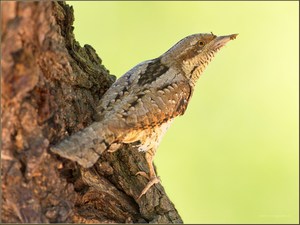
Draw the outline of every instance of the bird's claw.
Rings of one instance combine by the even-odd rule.
[[[155,176],[156,177],[152,177],[150,180],[149,177],[145,172],[139,172],[135,175],[141,175],[149,179],[149,181],[145,187],[142,191],[138,198],[137,197],[138,201],[143,195],[147,193],[147,192],[153,185],[158,183],[160,182],[160,178]]]
[[[139,175],[140,175],[144,177],[149,180],[150,180],[150,177],[149,176],[146,172],[140,171],[135,174],[136,176]]]

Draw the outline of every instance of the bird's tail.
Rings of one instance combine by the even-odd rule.
[[[108,128],[100,123],[96,122],[86,128],[82,130],[67,138],[57,145],[50,148],[51,151],[63,157],[79,163],[82,167],[89,168],[95,164],[102,153],[109,148],[110,144],[113,143],[115,138],[112,132],[110,132]]]

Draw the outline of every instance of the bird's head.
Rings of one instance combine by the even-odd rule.
[[[209,63],[214,57],[216,52],[218,52],[227,42],[236,38],[237,34],[233,34],[224,36],[217,36],[211,33],[207,33],[203,34],[196,34],[188,36],[180,41],[165,53],[161,57],[161,62],[165,64],[171,66],[176,67],[181,70],[184,74],[191,82],[194,85],[197,80]]]

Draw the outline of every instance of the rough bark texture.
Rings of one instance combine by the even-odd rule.
[[[87,45],[81,48],[74,38],[72,25],[74,17],[72,9],[63,2],[1,2],[1,43],[2,57],[1,61],[2,73],[1,81],[2,93],[1,101],[2,105],[2,149],[1,153],[2,205],[1,222],[36,222],[117,223],[134,222],[183,223],[174,206],[169,200],[160,184],[150,189],[148,193],[139,200],[135,199],[147,183],[146,179],[141,176],[134,175],[138,170],[148,171],[143,154],[137,152],[134,146],[125,145],[115,153],[104,153],[98,162],[90,169],[84,169],[75,163],[57,156],[49,151],[49,146],[54,145],[67,136],[89,125],[94,121],[95,107],[103,94],[115,80],[114,76],[110,75],[108,70],[101,64],[101,60],[91,46]]]

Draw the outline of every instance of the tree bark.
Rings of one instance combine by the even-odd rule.
[[[82,223],[122,223],[126,222],[177,223],[183,223],[172,202],[168,198],[161,184],[154,185],[140,200],[135,199],[147,183],[146,179],[141,176],[135,176],[136,172],[140,170],[147,171],[147,165],[143,154],[138,152],[133,145],[125,145],[115,153],[104,153],[93,167],[89,169],[81,168],[78,164],[60,157],[50,152],[49,147],[56,144],[66,137],[84,128],[94,121],[95,108],[101,97],[114,81],[115,77],[101,64],[101,60],[91,46],[87,45],[81,47],[74,37],[72,24],[74,19],[72,8],[62,2],[40,2],[1,2],[2,28],[1,39],[2,57],[1,61],[2,73],[1,81],[2,129],[1,173],[2,183],[2,209],[1,216],[2,222],[27,223],[69,222]]]

